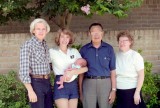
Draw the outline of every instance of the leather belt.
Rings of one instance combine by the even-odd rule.
[[[49,79],[50,78],[49,74],[45,75],[29,75],[33,78],[37,78],[44,79]]]
[[[110,76],[85,76],[85,78],[92,79],[103,79],[110,78]]]

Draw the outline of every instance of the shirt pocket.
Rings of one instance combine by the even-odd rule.
[[[109,67],[110,57],[108,56],[102,55],[104,56],[102,56],[99,58],[101,66],[105,68]]]
[[[35,53],[34,53],[34,58],[33,59],[35,60],[35,63],[40,64],[40,63],[44,63],[45,62],[45,58],[47,58],[45,57],[45,54],[42,53],[41,51],[38,50],[37,51],[35,51]],[[34,59],[35,58],[35,59]]]

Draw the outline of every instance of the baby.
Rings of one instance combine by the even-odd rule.
[[[75,61],[76,62],[72,64],[67,68],[69,69],[65,69],[67,70],[65,71],[70,70],[78,69],[87,65],[87,63],[85,59],[81,58],[80,58]],[[64,88],[63,83],[64,82],[71,82],[76,79],[78,75],[73,75],[71,79],[68,81],[69,80],[65,80],[67,79],[67,75],[65,73],[64,75],[60,77],[60,81],[55,82],[58,84],[59,84],[61,85],[57,88],[59,89]]]

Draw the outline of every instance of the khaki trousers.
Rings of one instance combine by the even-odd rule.
[[[97,108],[97,103],[99,107],[100,108],[110,108],[113,106],[107,102],[109,102],[109,96],[111,89],[111,80],[110,78],[102,79],[92,79],[84,78],[83,83],[83,108]]]

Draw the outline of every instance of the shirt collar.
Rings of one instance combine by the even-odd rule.
[[[101,41],[101,43],[100,47],[106,47],[107,45],[106,46],[105,42]],[[94,47],[92,43],[92,41],[91,41],[88,46],[88,48],[93,47]]]
[[[36,36],[33,36],[32,39],[34,44],[39,45],[45,45],[46,43],[46,41],[45,40],[41,41],[40,42]]]

